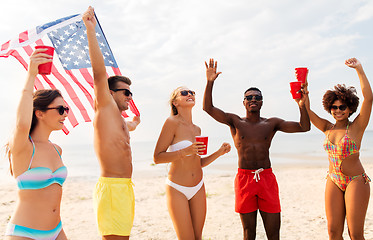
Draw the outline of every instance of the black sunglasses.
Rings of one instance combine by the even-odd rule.
[[[260,95],[250,95],[246,96],[243,98],[249,101],[253,100],[254,99],[257,101],[262,101],[263,97]]]
[[[69,108],[67,107],[59,106],[57,107],[49,108],[45,108],[45,110],[55,109],[59,111],[57,112],[61,115],[63,115],[65,111],[68,115],[69,111]]]
[[[336,106],[338,105],[333,105],[332,104],[331,109],[335,110],[340,109],[342,111],[346,110],[347,106],[348,105],[342,105]]]
[[[183,90],[179,92],[181,93],[180,94],[183,96],[188,96],[186,95],[191,94],[191,96],[194,96],[195,94],[195,92],[191,90]]]
[[[119,91],[125,91],[123,92],[124,94],[124,95],[128,97],[129,96],[133,96],[132,92],[130,90],[126,89],[113,89],[112,91],[116,92]]]

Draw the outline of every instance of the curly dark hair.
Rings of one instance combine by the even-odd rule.
[[[329,90],[324,94],[322,102],[324,108],[327,112],[331,113],[331,107],[336,100],[340,100],[342,103],[346,104],[349,109],[352,112],[348,115],[350,116],[354,113],[355,113],[359,104],[359,98],[356,93],[357,93],[355,88],[353,86],[347,87],[343,84],[336,84],[338,85],[334,86],[334,90]]]

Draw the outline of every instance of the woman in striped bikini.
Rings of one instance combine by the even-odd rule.
[[[11,218],[6,231],[6,239],[31,239],[44,240],[67,239],[62,227],[60,215],[60,206],[62,194],[62,187],[67,175],[67,170],[61,159],[61,148],[49,141],[49,137],[52,131],[58,130],[62,129],[69,109],[65,105],[63,98],[58,90],[39,90],[33,93],[33,88],[35,79],[38,73],[38,67],[40,64],[52,61],[51,57],[44,53],[45,49],[36,49],[31,56],[27,78],[21,97],[17,112],[16,126],[14,134],[7,147],[10,164],[10,169],[18,184],[18,202],[14,213]]]
[[[306,106],[312,123],[326,135],[324,147],[329,157],[329,171],[326,184],[325,193],[325,207],[328,224],[329,239],[342,239],[345,219],[347,219],[348,231],[351,239],[364,239],[364,223],[370,195],[370,179],[365,172],[359,157],[359,152],[363,135],[368,124],[372,108],[373,96],[371,87],[360,62],[355,57],[344,61],[347,66],[355,69],[360,80],[360,85],[362,90],[363,100],[360,112],[354,120],[350,122],[349,117],[356,111],[359,104],[359,100],[354,87],[348,87],[339,84],[334,87],[334,90],[328,90],[323,97],[323,103],[324,109],[330,113],[334,118],[336,122],[333,124],[327,120],[321,118],[310,109],[309,99],[306,100]]]

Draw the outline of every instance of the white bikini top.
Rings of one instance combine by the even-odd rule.
[[[181,141],[169,146],[169,151],[172,152],[180,150],[185,148],[188,147],[193,144],[191,141],[187,140],[183,140]]]

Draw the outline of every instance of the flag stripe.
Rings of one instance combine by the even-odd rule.
[[[28,65],[27,63],[22,57],[19,53],[18,51],[14,50],[13,50],[11,54],[14,57],[23,65],[26,70],[28,69]],[[35,89],[43,88],[43,86],[41,82],[38,77],[36,77],[35,82]]]
[[[115,75],[122,75],[119,69],[119,68],[112,67],[112,69]]]
[[[75,15],[54,21],[20,33],[16,39],[10,40],[1,45],[0,57],[8,57],[10,55],[17,59],[27,71],[30,57],[32,54],[36,45],[44,45],[53,46],[55,50],[52,66],[52,74],[48,75],[39,75],[35,78],[35,82],[34,86],[36,90],[46,88],[59,89],[64,97],[66,104],[70,109],[63,131],[68,134],[70,130],[81,122],[87,122],[94,118],[94,84],[92,68],[89,57],[88,46],[86,31],[81,15]],[[107,41],[97,19],[96,34],[105,60],[104,60],[107,73],[107,77],[114,75],[121,75],[120,71]],[[129,104],[129,109],[128,113],[139,115],[138,110],[132,99]],[[129,117],[127,113],[123,112],[122,116]]]
[[[94,80],[93,78],[87,69],[83,68],[84,69],[79,69],[80,72],[88,84],[93,88],[94,86]]]
[[[64,78],[56,68],[55,64],[53,62],[52,67],[52,74],[62,85],[65,89],[70,98],[78,108],[83,117],[84,121],[88,122],[91,121],[91,120],[84,106],[78,97],[68,81]],[[35,42],[39,45],[44,45],[43,40],[39,40]],[[46,82],[51,83],[51,81],[44,75],[42,75]],[[68,73],[71,78],[75,81],[78,82],[75,77],[71,74],[71,75]],[[52,88],[56,88],[53,84]]]
[[[1,50],[1,51],[5,50],[9,47],[10,39],[9,41],[3,44],[2,43]]]
[[[19,34],[19,43],[21,43],[27,41],[29,39],[28,35],[28,31],[25,31]]]
[[[73,126],[75,126],[79,123],[78,122],[75,117],[74,113],[71,112],[68,117],[68,119]],[[49,86],[52,89],[57,89],[55,85],[44,75],[40,75],[43,79]],[[33,49],[29,46],[22,47],[26,53],[26,54],[30,56],[33,52]],[[42,89],[45,87],[41,86],[40,89]],[[68,105],[66,101],[64,102]],[[28,69],[28,67],[25,68]],[[38,87],[37,90],[39,89]],[[53,69],[53,66],[52,67]],[[39,81],[40,83],[40,80]]]

